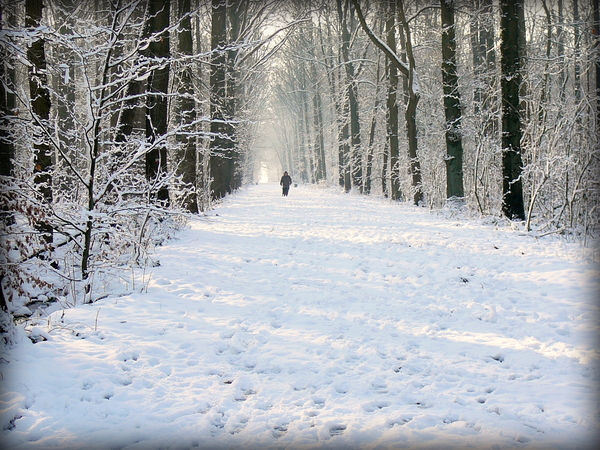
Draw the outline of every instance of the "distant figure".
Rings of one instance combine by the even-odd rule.
[[[292,184],[292,180],[287,171],[284,171],[284,173],[280,181],[280,185],[282,186],[282,196],[288,196],[290,185]]]

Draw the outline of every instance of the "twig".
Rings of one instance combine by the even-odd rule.
[[[97,331],[98,319],[99,313],[101,309],[102,308],[99,308],[96,315],[95,320],[94,332],[95,331]]]

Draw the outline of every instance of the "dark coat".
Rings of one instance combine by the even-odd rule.
[[[288,187],[292,184],[292,180],[290,176],[288,175],[283,175],[280,181],[280,185],[287,188]]]

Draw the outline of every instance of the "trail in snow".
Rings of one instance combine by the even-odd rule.
[[[109,297],[95,304],[57,312],[37,325],[51,340],[33,345],[26,340],[6,354],[2,369],[3,439],[13,449],[70,448],[103,449],[334,448],[588,448],[597,430],[598,354],[595,347],[598,279],[594,266],[579,260],[577,248],[551,239],[536,240],[519,232],[472,221],[442,218],[420,209],[365,197],[337,194],[328,189],[292,188],[289,198],[281,198],[277,185],[257,185],[228,198],[205,218],[192,221],[191,228],[157,251],[161,266],[154,269],[147,292]]]

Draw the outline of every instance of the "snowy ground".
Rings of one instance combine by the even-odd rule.
[[[311,449],[475,448],[500,449],[588,449],[598,422],[598,353],[596,348],[598,273],[582,256],[581,248],[549,237],[537,240],[516,230],[475,221],[443,218],[424,209],[316,188],[292,188],[289,198],[281,198],[278,185],[266,184],[251,187],[233,196],[157,252],[162,266],[153,269],[147,292],[105,298],[92,305],[57,311],[38,325],[37,332],[50,338],[34,345],[26,337],[16,348],[5,351],[0,369],[2,440],[10,449],[223,449],[246,448]]]

